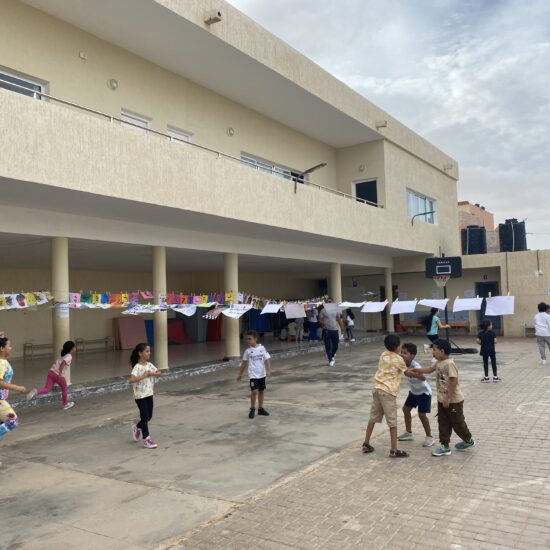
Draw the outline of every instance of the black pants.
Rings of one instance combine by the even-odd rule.
[[[490,352],[492,353],[484,354],[482,355],[484,372],[485,377],[488,377],[488,369],[489,357],[491,360],[491,364],[493,375],[495,378],[497,375],[496,352]]]
[[[456,403],[450,403],[448,408],[443,407],[442,403],[438,402],[438,416],[439,438],[441,444],[447,446],[449,445],[452,432],[453,430],[459,438],[465,441],[469,441],[472,437],[464,418],[463,409],[464,402]]]
[[[140,416],[140,420],[137,424],[137,427],[142,430],[143,440],[150,436],[149,435],[148,422],[152,419],[153,415],[153,396],[143,398],[135,400],[139,410]]]
[[[324,340],[326,353],[328,358],[329,362],[333,359],[338,349],[339,343],[339,330],[325,330],[325,335]]]

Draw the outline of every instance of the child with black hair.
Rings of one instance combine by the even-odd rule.
[[[389,456],[393,458],[404,458],[409,456],[407,452],[397,449],[397,404],[396,399],[399,389],[401,374],[406,373],[407,369],[404,359],[400,355],[401,348],[399,335],[390,334],[385,337],[384,342],[386,349],[380,356],[378,368],[374,378],[375,384],[370,416],[362,449],[363,453],[372,453],[375,449],[369,444],[375,424],[380,423],[385,416],[390,432],[391,443]]]
[[[415,370],[415,372],[424,374],[436,372],[438,407],[438,421],[440,446],[432,452],[433,456],[451,455],[450,440],[453,431],[463,440],[455,444],[456,449],[462,451],[474,446],[475,442],[469,430],[465,420],[463,411],[464,397],[459,387],[458,370],[454,362],[450,357],[451,351],[451,345],[447,340],[439,339],[433,343],[433,356],[436,361],[432,366]]]
[[[140,421],[136,424],[132,426],[132,433],[134,441],[138,441],[143,438],[144,447],[150,449],[157,448],[157,442],[150,437],[148,424],[152,418],[153,414],[153,393],[154,383],[153,378],[162,376],[160,372],[149,360],[151,353],[150,346],[146,343],[138,343],[131,354],[130,362],[132,367],[131,375],[129,379],[133,386],[134,398],[140,414]]]
[[[351,342],[355,342],[354,334],[355,316],[351,308],[345,309],[344,317],[344,321],[346,329],[347,339]]]
[[[484,376],[480,381],[486,383],[490,381],[488,373],[488,367],[489,359],[491,360],[491,364],[493,376],[493,382],[497,383],[503,381],[497,375],[496,351],[495,346],[497,342],[496,335],[492,330],[492,324],[490,320],[484,320],[482,324],[482,329],[478,334],[477,339],[477,343],[480,344],[480,354],[483,359]]]
[[[76,350],[76,344],[72,341],[66,341],[61,349],[60,356],[53,364],[48,372],[45,386],[37,389],[32,389],[27,395],[28,400],[32,399],[37,395],[44,395],[50,393],[56,384],[61,388],[63,409],[68,410],[74,406],[74,401],[68,401],[68,385],[64,374],[70,366],[72,362],[73,356]]]

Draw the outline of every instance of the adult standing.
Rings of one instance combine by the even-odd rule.
[[[443,329],[450,328],[450,325],[443,325],[438,315],[440,311],[436,308],[431,308],[430,313],[425,319],[423,324],[424,324],[427,330],[427,338],[430,340],[431,344],[424,344],[424,352],[426,353],[431,348],[433,343],[438,339],[438,335],[439,329]]]
[[[534,321],[535,333],[539,350],[542,365],[546,365],[546,345],[550,350],[550,316],[548,312],[550,311],[550,305],[543,302],[538,304],[538,312],[534,317]]]
[[[308,337],[309,341],[320,340],[317,333],[318,327],[318,320],[319,312],[316,306],[306,312],[308,318],[309,328]]]
[[[338,349],[340,336],[340,329],[343,333],[345,330],[341,312],[337,305],[330,300],[325,305],[319,315],[319,321],[323,328],[324,334],[325,349],[329,363],[329,367],[333,367],[335,364],[335,356]]]

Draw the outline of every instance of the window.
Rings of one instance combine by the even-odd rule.
[[[8,71],[6,71],[0,68],[0,87],[24,95],[32,97],[34,92],[43,92],[45,87],[43,83],[28,77],[20,75],[18,76]],[[24,89],[9,84],[14,84],[23,87]],[[39,100],[42,96],[36,96]]]
[[[151,127],[152,123],[152,119],[136,113],[122,109],[121,114],[121,120],[125,123],[131,124],[133,128],[140,128],[147,129]]]
[[[411,190],[407,190],[407,201],[408,217],[418,216],[416,219],[432,224],[436,224],[436,201]],[[424,214],[426,212],[433,212],[429,214]],[[417,215],[422,213],[423,215]]]
[[[188,132],[172,126],[167,126],[167,134],[171,137],[173,141],[187,143],[192,143],[192,133]]]
[[[370,180],[366,181],[354,182],[355,192],[355,196],[357,199],[361,199],[369,202],[367,203],[373,206],[377,206],[378,202],[377,197],[377,180]]]
[[[247,153],[241,153],[240,158],[242,164],[273,175],[287,179],[308,180],[308,174],[304,175],[300,171],[291,169],[287,167],[282,166],[270,161],[256,157]]]

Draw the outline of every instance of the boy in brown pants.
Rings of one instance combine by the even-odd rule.
[[[475,445],[475,441],[472,436],[466,423],[463,412],[464,397],[459,387],[458,378],[458,370],[453,360],[449,358],[451,351],[451,345],[447,340],[439,339],[433,343],[433,353],[436,363],[431,367],[415,369],[415,373],[427,373],[436,372],[437,393],[438,401],[438,419],[440,446],[432,452],[433,456],[451,455],[450,440],[453,431],[463,440],[455,444],[455,448],[462,451]]]

